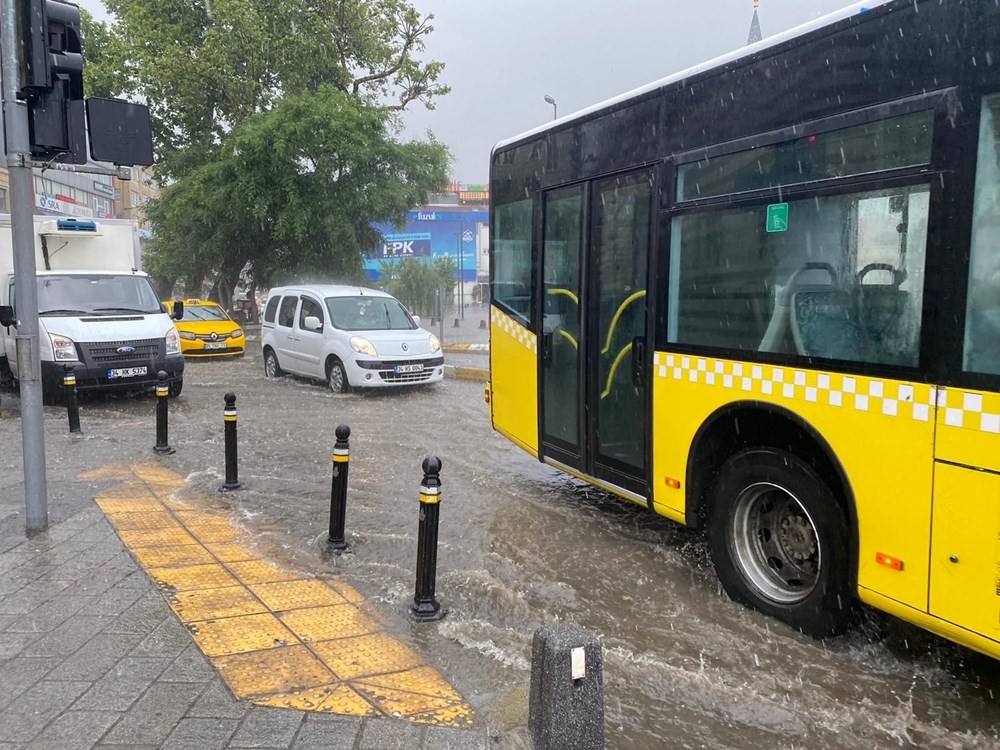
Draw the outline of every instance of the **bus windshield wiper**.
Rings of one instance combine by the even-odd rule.
[[[56,308],[39,311],[39,315],[90,315],[92,311],[88,310],[70,309],[61,309]]]

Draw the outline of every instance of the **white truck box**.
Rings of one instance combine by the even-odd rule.
[[[120,220],[88,220],[34,216],[36,269],[39,300],[39,342],[44,388],[49,390],[60,387],[67,365],[74,370],[78,389],[147,389],[154,387],[159,370],[167,372],[171,395],[179,395],[183,380],[183,363],[176,329],[157,297],[147,276],[141,270],[136,230],[131,222]],[[17,318],[17,297],[14,279],[10,216],[0,215],[0,305],[11,305]],[[15,341],[16,326],[0,327],[0,368],[9,368],[14,377],[18,377]]]

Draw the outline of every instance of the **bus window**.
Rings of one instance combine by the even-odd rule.
[[[528,199],[494,207],[494,214],[491,300],[507,306],[526,327],[531,321],[531,299],[532,259],[531,255],[532,211],[532,199]]]
[[[786,203],[725,209],[677,216],[672,222],[668,333],[670,342],[741,351],[754,351],[915,367],[918,363],[929,188],[920,186],[811,198]],[[784,216],[781,231],[769,223],[769,216]]]
[[[964,353],[964,368],[968,371],[1000,375],[1000,135],[996,121],[1000,115],[1000,94],[984,98],[981,117],[974,204],[974,217],[972,233]]]

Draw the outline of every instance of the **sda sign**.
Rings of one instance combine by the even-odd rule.
[[[383,236],[382,253],[383,258],[431,257],[431,235],[427,233],[416,233],[414,234],[388,235]]]

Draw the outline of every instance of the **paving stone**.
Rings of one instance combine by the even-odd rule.
[[[57,658],[17,658],[6,661],[0,668],[0,707],[5,706],[38,681],[59,664],[61,660]]]
[[[188,713],[188,717],[223,718],[241,719],[250,709],[250,704],[238,701],[234,698],[229,690],[219,678],[215,678]]]
[[[180,682],[207,682],[213,680],[215,676],[215,672],[209,661],[201,652],[196,645],[190,642],[190,637],[185,633],[188,643],[187,647],[173,662],[158,679],[167,683],[171,681]]]
[[[63,623],[55,629],[44,635],[21,652],[25,656],[69,656],[90,640],[95,635],[112,622],[112,617],[74,617]]]
[[[252,707],[232,740],[233,747],[258,748],[289,748],[302,720],[302,712],[274,708]]]
[[[95,681],[104,675],[141,640],[142,635],[114,634],[99,634],[93,638],[58,668],[59,679],[75,679]]]
[[[158,745],[164,742],[197,698],[201,689],[186,683],[154,683],[123,718],[103,739],[103,744],[116,745],[129,745],[139,743],[153,743]]]
[[[116,586],[96,597],[88,604],[79,611],[79,615],[102,615],[113,616],[120,615],[136,602],[143,594],[141,590]]]
[[[372,720],[365,722],[358,750],[389,750],[393,748],[416,748],[420,746],[423,727],[419,725],[399,720],[383,719],[385,720]]]
[[[123,586],[145,590],[153,590],[154,588],[152,583],[148,576],[141,570],[137,570],[137,571],[128,576],[122,583]]]
[[[19,573],[13,573],[11,574],[4,574],[0,580],[0,596],[6,597],[20,590],[35,578]],[[0,569],[0,573],[4,572]]]
[[[41,681],[32,686],[4,708],[0,714],[0,741],[24,742],[30,741],[67,708],[91,685],[87,682],[77,681]]]
[[[167,617],[145,638],[134,648],[132,655],[138,657],[161,657],[175,659],[192,644],[192,639],[188,631],[174,617]]]
[[[4,630],[11,624],[21,618],[17,615],[0,615],[0,631]]]
[[[24,632],[41,633],[53,630],[91,601],[91,596],[61,595],[44,603],[28,614],[21,617],[7,628],[7,632]]]
[[[116,712],[105,711],[83,712],[69,711],[56,718],[36,739],[27,746],[26,750],[89,750],[122,715]]]
[[[33,581],[22,588],[17,593],[0,600],[0,614],[27,614],[42,604],[58,595],[59,591],[69,587],[72,582],[62,581]]]
[[[3,638],[0,638],[0,658],[8,659],[17,656],[30,645],[41,638],[44,635],[38,631],[33,633],[18,633],[4,634]]]
[[[186,718],[181,720],[162,746],[162,750],[221,750],[227,746],[228,741],[235,731],[239,723],[236,719]]]
[[[484,732],[465,729],[458,729],[435,726],[429,726],[426,731],[423,748],[427,750],[487,750],[486,736]]]
[[[171,615],[159,592],[142,596],[143,597],[117,617],[115,621],[105,628],[105,632],[111,633],[148,634],[154,630]]]
[[[91,687],[73,706],[73,710],[102,710],[125,711],[141,696],[169,664],[168,659],[139,659],[130,657],[121,660],[106,674]]]
[[[353,750],[362,726],[362,721],[361,717],[333,716],[318,714],[307,714],[305,718],[293,745],[293,750]]]

